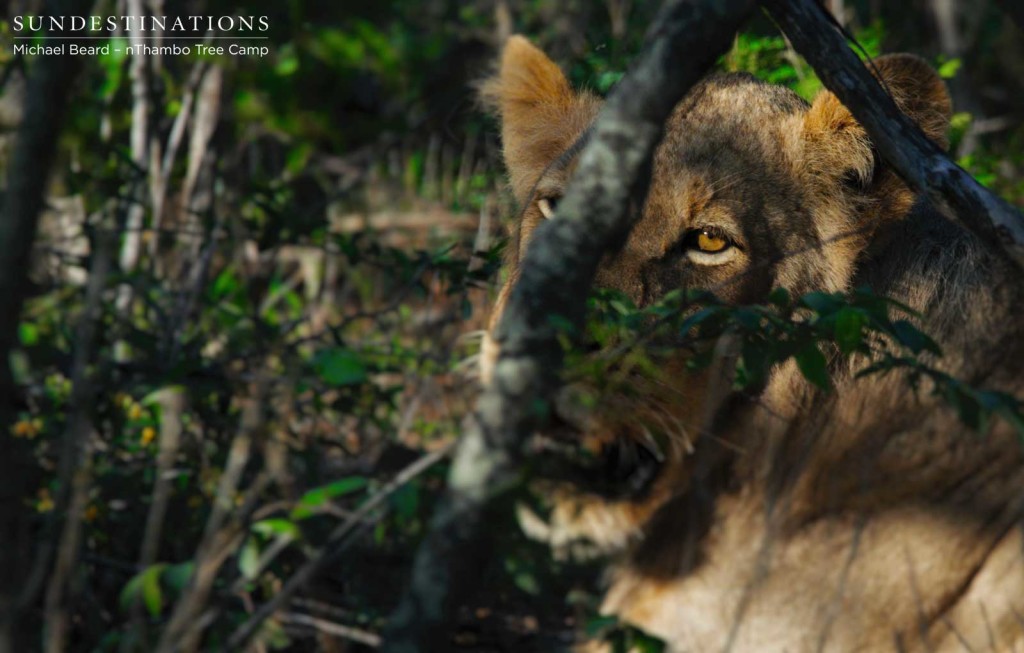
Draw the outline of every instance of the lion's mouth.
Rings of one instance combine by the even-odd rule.
[[[547,427],[534,437],[535,447],[541,456],[553,456],[554,460],[540,466],[542,470],[551,468],[551,475],[572,482],[582,490],[610,500],[641,500],[649,492],[664,462],[664,456],[657,442],[648,434],[636,435],[624,429],[613,430],[611,437],[592,437],[592,433],[605,430],[589,418],[579,427],[580,422],[566,417],[556,408]]]
[[[604,458],[605,471],[612,488],[620,488],[620,493],[631,499],[641,498],[647,494],[659,472],[663,459],[661,452],[653,448],[653,444],[646,441],[639,441],[620,436],[605,447]]]

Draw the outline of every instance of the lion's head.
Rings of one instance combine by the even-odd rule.
[[[641,308],[673,290],[703,288],[734,304],[761,302],[778,286],[798,295],[813,290],[847,290],[858,262],[882,225],[900,220],[914,203],[914,195],[878,158],[865,133],[832,93],[823,91],[810,105],[791,91],[744,74],[713,75],[694,88],[672,113],[655,156],[650,191],[631,235],[600,265],[594,285],[623,293]],[[560,395],[555,418],[571,424],[587,447],[608,449],[624,488],[643,488],[632,500],[611,502],[560,501],[555,522],[567,525],[549,535],[557,544],[580,535],[600,545],[622,546],[658,505],[677,490],[688,453],[718,403],[708,396],[709,373],[687,373],[682,355],[662,361],[663,373],[654,379],[638,378],[633,392],[602,397],[593,411],[572,404],[572,387]],[[559,67],[525,39],[516,35],[506,43],[497,73],[482,86],[482,98],[500,115],[504,154],[512,189],[521,207],[507,256],[507,280],[490,322],[496,324],[535,228],[554,215],[602,103],[593,93],[573,90]],[[944,144],[952,105],[942,80],[923,60],[910,55],[893,55],[875,61],[877,73],[900,104],[936,141]],[[487,336],[483,349],[483,377],[486,382],[498,348]],[[670,436],[665,451],[652,452],[651,433]],[[657,483],[647,486],[655,462],[663,462]]]

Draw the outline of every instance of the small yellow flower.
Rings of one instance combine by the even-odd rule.
[[[41,488],[38,493],[38,498],[36,504],[36,508],[38,512],[43,513],[49,512],[53,510],[55,506],[52,496],[47,488]]]
[[[141,405],[137,403],[132,403],[129,407],[127,411],[127,416],[132,420],[136,420],[140,419],[143,415],[143,409]]]
[[[41,429],[43,423],[38,419],[35,420],[21,419],[11,427],[12,436],[32,439],[36,437]]]
[[[84,521],[91,523],[91,522],[95,521],[99,514],[99,510],[96,505],[90,505],[84,510],[83,517]]]
[[[147,426],[142,429],[140,437],[141,445],[146,446],[153,442],[156,436],[156,430],[151,426]]]

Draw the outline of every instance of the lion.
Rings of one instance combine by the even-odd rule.
[[[758,392],[735,393],[712,369],[688,373],[685,352],[677,354],[637,391],[584,408],[554,396],[555,421],[586,446],[613,452],[624,493],[610,497],[560,488],[548,522],[525,510],[521,518],[529,533],[565,551],[578,542],[613,557],[602,611],[665,641],[670,651],[1024,651],[1024,473],[1022,446],[1011,424],[995,419],[983,434],[968,429],[944,400],[922,389],[914,393],[901,373],[857,377],[866,361],[833,355],[827,368],[833,390],[825,392],[803,378],[793,361],[776,365]],[[1013,263],[919,199],[879,157],[865,131],[832,93],[824,90],[809,104],[791,91],[744,74],[713,74],[700,83],[674,108],[654,157],[649,193],[628,238],[602,260],[594,285],[621,292],[642,308],[675,289],[712,288],[727,303],[763,303],[773,290],[842,292],[863,286],[918,311],[923,329],[943,348],[935,366],[960,380],[1020,397],[1024,386],[1024,285]],[[535,229],[554,214],[603,100],[588,92],[574,90],[558,66],[525,38],[515,35],[505,44],[496,73],[482,84],[481,96],[500,118],[503,152],[512,191],[522,208],[507,251],[507,282],[498,297],[490,326],[496,325]],[[872,69],[903,111],[935,142],[946,148],[952,102],[939,75],[918,56],[899,54],[876,58]],[[644,455],[644,433],[657,427],[672,440],[658,455]],[[484,338],[482,375],[486,384],[502,343]]]

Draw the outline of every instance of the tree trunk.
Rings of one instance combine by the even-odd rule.
[[[5,303],[0,313],[0,436],[7,439],[0,461],[0,532],[4,537],[0,552],[0,653],[21,653],[30,649],[29,630],[22,616],[27,602],[34,599],[41,583],[32,583],[27,579],[35,549],[33,542],[33,513],[24,506],[33,488],[37,467],[28,441],[10,437],[10,429],[19,412],[18,394],[8,361],[16,340],[20,315],[25,296],[31,253],[45,192],[71,85],[78,67],[77,57],[36,57],[30,69],[24,115],[10,164],[0,220],[0,295]],[[71,2],[65,0],[47,3],[47,13],[61,15],[69,13]]]

